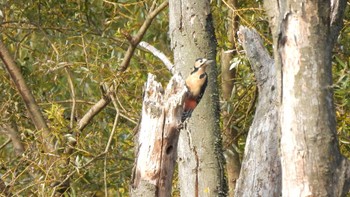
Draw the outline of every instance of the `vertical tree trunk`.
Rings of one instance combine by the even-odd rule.
[[[278,153],[278,113],[276,85],[276,73],[273,60],[269,55],[267,51],[264,47],[261,39],[258,33],[247,28],[241,27],[239,31],[239,37],[241,41],[256,77],[259,93],[258,101],[253,123],[250,128],[246,143],[245,151],[242,163],[241,173],[236,186],[235,196],[244,196],[248,197],[259,196],[281,196],[281,172],[280,161]]]
[[[189,197],[194,196],[218,196],[226,194],[226,187],[224,177],[224,169],[219,122],[219,106],[217,78],[217,68],[213,65],[208,67],[209,83],[206,91],[199,105],[194,111],[187,125],[187,129],[181,131],[179,142],[178,160],[180,189],[181,195]],[[169,3],[169,32],[171,39],[171,46],[174,53],[174,60],[177,70],[185,77],[187,77],[197,57],[205,57],[209,59],[215,59],[216,51],[216,42],[210,7],[209,0],[192,1],[188,0],[171,0]]]
[[[332,93],[332,82],[331,53],[334,41],[338,33],[344,7],[346,2],[342,0],[336,1],[323,0],[317,1],[282,1],[268,0],[265,5],[271,20],[270,22],[273,32],[275,56],[278,73],[278,88],[280,104],[281,141],[282,182],[283,195],[288,196],[343,196],[348,189],[348,162],[340,155],[336,135],[336,126]]]
[[[221,108],[223,124],[223,143],[224,151],[226,162],[226,170],[228,182],[229,194],[230,197],[233,197],[237,180],[239,176],[241,165],[239,155],[235,148],[238,146],[238,136],[237,138],[238,131],[230,125],[230,118],[233,114],[233,108],[231,100],[232,96],[232,91],[234,86],[236,69],[230,69],[232,58],[237,55],[237,41],[236,37],[239,25],[238,21],[238,17],[233,10],[229,8],[228,21],[228,35],[229,50],[233,51],[227,54],[223,49],[221,52],[221,74],[222,104]],[[238,0],[228,0],[227,2],[230,7],[231,8],[237,9],[238,5]]]

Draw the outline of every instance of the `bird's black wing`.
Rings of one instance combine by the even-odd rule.
[[[205,92],[208,82],[208,78],[207,73],[203,73],[200,77],[201,78],[205,77],[205,81],[202,87],[201,88],[200,93],[197,98],[197,104],[199,103],[203,96]]]

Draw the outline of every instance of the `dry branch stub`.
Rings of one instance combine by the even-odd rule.
[[[183,104],[187,90],[185,83],[181,75],[175,74],[171,79],[165,91],[163,89],[160,83],[155,80],[155,75],[149,74],[145,86],[142,110],[142,115],[138,137],[138,151],[134,171],[134,176],[132,182],[131,195],[136,196],[141,193],[137,191],[143,191],[143,196],[170,196],[171,192],[172,179],[175,163],[177,156],[177,145],[179,134],[179,125],[181,125],[181,117],[183,110]],[[148,185],[154,185],[155,189],[150,190],[150,189],[142,188],[145,182],[147,182],[148,188],[152,188]],[[145,194],[145,189],[151,193]]]

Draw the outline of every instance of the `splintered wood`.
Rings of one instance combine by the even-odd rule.
[[[131,196],[171,196],[171,190],[172,180],[177,154],[177,145],[181,123],[181,118],[183,111],[183,104],[187,90],[185,83],[181,75],[177,74],[172,77],[165,91],[159,82],[155,81],[155,76],[149,73],[148,79],[145,85],[142,112],[142,116],[139,131],[137,135],[138,139],[137,143],[137,156],[133,172],[134,175],[132,181]]]

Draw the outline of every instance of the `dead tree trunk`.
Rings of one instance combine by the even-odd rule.
[[[349,161],[342,156],[339,151],[336,133],[336,123],[333,100],[332,73],[332,49],[341,28],[346,1],[342,0],[300,1],[302,0],[285,1],[268,0],[264,2],[270,21],[271,30],[273,34],[275,62],[277,73],[277,90],[278,94],[281,130],[281,143],[280,150],[281,154],[282,182],[282,192],[284,196],[345,196],[350,186]]]
[[[278,113],[276,85],[276,72],[274,66],[274,61],[269,55],[262,42],[261,38],[257,32],[247,28],[241,27],[238,34],[242,44],[256,77],[259,94],[255,117],[248,134],[240,175],[236,187],[235,196],[281,196],[281,172],[280,159],[278,155],[278,150],[279,146],[278,139]]]
[[[160,196],[162,197],[171,196],[171,192],[172,180],[177,153],[177,145],[180,132],[179,127],[181,123],[181,117],[183,110],[183,104],[187,89],[186,89],[184,81],[180,75],[173,76],[164,92],[161,84],[155,81],[155,75],[149,74],[145,87],[140,128],[138,135],[138,151],[136,161],[133,172],[131,196]]]

